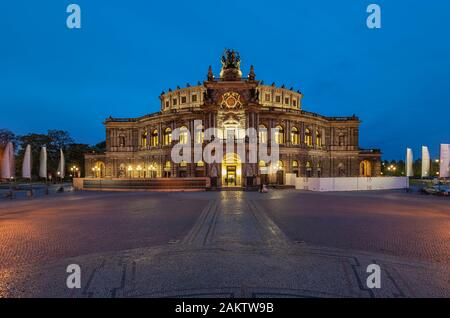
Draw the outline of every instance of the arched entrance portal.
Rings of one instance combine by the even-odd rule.
[[[229,153],[224,156],[222,164],[222,186],[227,187],[241,186],[242,185],[241,174],[242,176],[241,167],[241,161],[239,156],[235,153]]]
[[[371,171],[371,165],[370,161],[366,160],[362,161],[361,160],[360,167],[360,176],[365,177],[370,177],[372,176]]]

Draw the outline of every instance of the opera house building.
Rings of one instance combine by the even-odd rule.
[[[242,187],[257,186],[261,183],[283,185],[287,174],[293,174],[300,177],[378,176],[381,171],[381,152],[376,149],[359,149],[359,130],[360,120],[355,115],[347,117],[330,117],[306,111],[302,109],[302,93],[282,86],[268,85],[257,79],[252,65],[247,76],[243,76],[240,66],[240,56],[236,51],[226,50],[221,60],[222,64],[220,75],[215,77],[210,66],[205,81],[196,85],[162,92],[160,96],[160,111],[135,118],[107,118],[104,123],[106,128],[106,152],[102,154],[85,154],[85,169],[87,178],[113,182],[127,180],[132,184],[151,184],[179,184],[184,181],[207,180],[206,185],[217,187]],[[232,135],[234,144],[243,146],[244,152],[249,150],[249,138],[240,132],[250,128],[257,130],[257,143],[267,145],[269,153],[272,144],[278,147],[279,157],[276,162],[266,162],[260,158],[253,162],[247,162],[237,153],[224,153],[223,161],[215,162],[195,161],[193,153],[189,155],[190,160],[175,162],[171,156],[172,149],[176,143],[186,143],[199,144],[204,148],[214,139],[225,139]],[[208,141],[202,131],[213,127],[218,134]],[[173,135],[176,129],[179,133],[176,141]],[[202,126],[200,130],[195,125],[200,122]]]

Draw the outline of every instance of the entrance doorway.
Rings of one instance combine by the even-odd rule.
[[[236,166],[227,166],[226,169],[226,185],[229,186],[236,186]]]
[[[240,159],[238,155],[234,153],[230,153],[225,155],[222,164],[222,185],[225,187],[233,187],[238,186],[239,188],[242,184],[241,179],[241,163]]]

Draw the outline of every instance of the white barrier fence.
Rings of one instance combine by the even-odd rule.
[[[313,178],[297,177],[293,174],[286,174],[286,185],[294,185],[296,189],[300,190],[321,191],[360,191],[375,190],[398,189],[403,189],[409,187],[409,178],[405,177],[350,177],[328,178]]]

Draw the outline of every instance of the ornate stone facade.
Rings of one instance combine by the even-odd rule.
[[[242,186],[248,183],[248,177],[253,177],[254,184],[265,183],[284,183],[285,173],[293,173],[299,176],[313,177],[366,176],[378,176],[381,171],[380,150],[364,150],[359,148],[359,129],[360,121],[356,116],[344,117],[328,117],[302,110],[302,95],[300,91],[265,84],[257,79],[252,65],[246,79],[242,77],[239,54],[233,51],[227,50],[222,58],[222,68],[219,78],[215,78],[210,67],[207,76],[207,80],[197,85],[164,92],[160,95],[161,106],[159,112],[136,118],[109,118],[105,120],[107,152],[103,154],[89,154],[85,156],[87,177],[121,178],[206,177],[217,177],[217,186],[229,185]],[[279,145],[280,159],[275,170],[262,161],[256,164],[241,163],[239,158],[226,158],[222,164],[207,164],[202,162],[174,164],[171,159],[171,150],[175,142],[172,139],[172,132],[177,128],[183,127],[192,137],[192,142],[204,136],[195,136],[194,120],[201,120],[205,129],[212,127],[218,128],[220,132],[218,138],[226,138],[227,129],[246,129],[250,127],[257,129],[259,142],[270,144],[271,138],[270,129],[278,127],[279,132],[275,137]],[[248,143],[248,139],[236,137],[236,142]],[[204,140],[203,147],[208,143]]]

